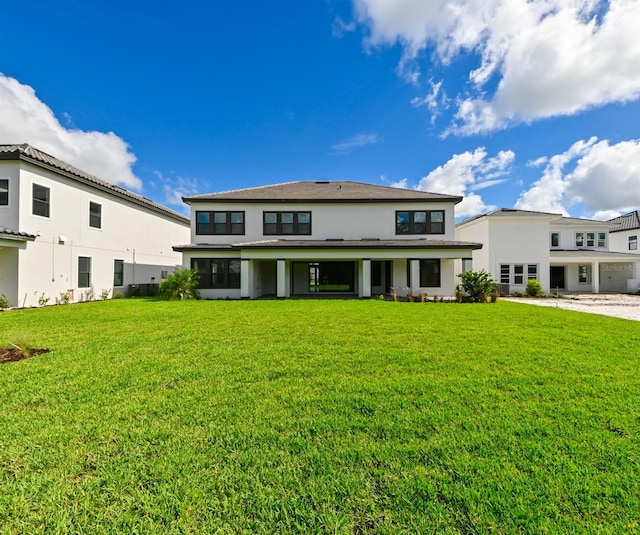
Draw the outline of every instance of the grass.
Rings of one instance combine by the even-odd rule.
[[[26,332],[31,346],[52,348],[52,353],[0,366],[0,533],[451,533],[640,533],[640,327],[638,322],[507,302],[490,305],[417,304],[365,301],[162,302],[147,300],[116,300],[11,312],[0,314],[0,345]]]

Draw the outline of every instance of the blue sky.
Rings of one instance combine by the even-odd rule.
[[[640,3],[635,0],[334,0],[263,2],[166,2],[114,1],[107,3],[61,0],[54,4],[37,0],[11,6],[11,24],[3,24],[4,52],[0,61],[0,143],[29,143],[106,180],[117,183],[184,213],[180,196],[298,180],[352,180],[464,195],[458,215],[472,215],[498,207],[517,207],[604,219],[640,207],[640,39]]]

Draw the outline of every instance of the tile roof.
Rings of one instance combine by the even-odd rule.
[[[31,241],[35,240],[36,235],[24,232],[15,231],[4,227],[0,227],[0,238],[24,241],[26,240]]]
[[[457,223],[456,226],[461,226],[486,217],[502,217],[525,216],[533,217],[538,216],[545,217],[551,220],[561,217],[561,214],[535,211],[505,208],[499,208],[483,214],[472,216]]]
[[[640,210],[635,210],[635,211],[622,215],[616,218],[611,219],[609,222],[611,226],[610,228],[610,232],[616,232],[628,230],[640,229]]]
[[[427,239],[403,240],[377,240],[373,239],[353,240],[332,239],[322,240],[297,240],[276,239],[248,242],[243,242],[225,245],[211,244],[186,244],[172,247],[176,251],[230,249],[234,250],[249,249],[268,249],[275,248],[298,249],[302,248],[345,249],[472,249],[482,249],[482,244],[472,242],[448,240]]]
[[[429,202],[450,202],[459,203],[463,197],[450,195],[434,193],[349,181],[297,181],[286,183],[192,196],[183,198],[184,202],[290,202],[383,202],[406,201]]]
[[[0,160],[17,160],[26,161],[44,169],[51,170],[77,181],[149,209],[166,216],[185,225],[189,224],[189,219],[174,211],[150,200],[142,196],[98,178],[40,150],[35,148],[28,144],[22,144],[4,145],[0,144]]]

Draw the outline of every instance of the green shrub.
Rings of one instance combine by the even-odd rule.
[[[199,283],[199,279],[197,271],[185,268],[179,268],[161,282],[159,288],[159,292],[161,296],[168,300],[180,300],[199,297],[198,289]]]
[[[541,284],[538,280],[534,279],[530,279],[527,284],[526,289],[526,295],[532,297],[543,297],[544,293]]]
[[[7,298],[3,293],[1,296],[0,294],[0,309],[5,309],[10,307],[10,304]]]
[[[493,293],[496,287],[496,284],[489,273],[484,270],[478,271],[471,270],[458,275],[461,281],[461,286],[471,302],[486,302],[488,297]]]

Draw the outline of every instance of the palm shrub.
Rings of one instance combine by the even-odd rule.
[[[496,288],[496,284],[489,273],[484,270],[478,271],[471,270],[458,275],[461,281],[461,286],[470,301],[475,302],[486,302],[488,296],[492,294]]]
[[[160,295],[168,300],[180,300],[192,298],[197,299],[199,296],[198,288],[199,284],[199,276],[195,270],[184,268],[178,268],[160,283],[159,288]]]

